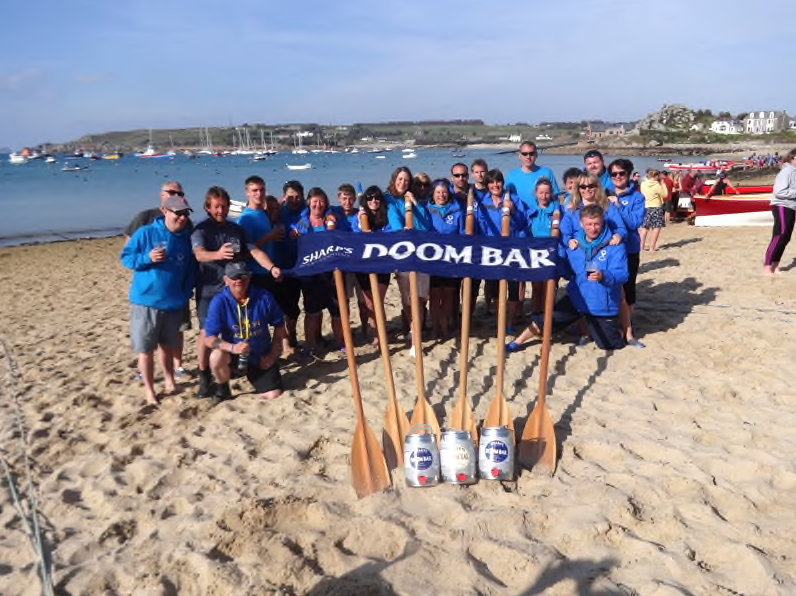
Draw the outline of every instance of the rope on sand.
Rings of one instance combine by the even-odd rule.
[[[7,452],[4,448],[0,456],[12,499],[24,525],[24,529],[30,538],[34,550],[38,558],[39,573],[42,584],[42,593],[46,596],[50,596],[54,594],[49,558],[45,554],[37,506],[37,501],[32,476],[30,458],[28,454],[27,434],[25,429],[23,413],[20,404],[18,389],[19,383],[19,372],[11,350],[5,338],[0,338],[9,373],[10,381],[6,386],[10,389],[13,401],[15,421],[20,440],[27,485],[27,503],[28,514],[26,515],[17,489],[5,456]]]

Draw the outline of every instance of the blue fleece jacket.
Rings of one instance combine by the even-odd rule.
[[[617,196],[619,204],[615,206],[618,210],[627,231],[625,242],[627,254],[639,254],[641,246],[638,229],[643,222],[644,212],[644,195],[637,189],[635,185],[631,185],[625,193]]]
[[[452,200],[444,205],[429,204],[428,209],[431,215],[432,227],[433,231],[446,234],[459,234],[464,233],[465,216],[466,212],[456,201]]]
[[[562,243],[566,246],[571,238],[577,238],[577,233],[581,230],[580,217],[581,206],[575,210],[568,208],[563,209],[563,215],[560,226],[561,238]],[[611,233],[618,233],[624,241],[628,232],[618,208],[609,202],[608,208],[605,213],[605,222]]]
[[[177,233],[167,230],[164,218],[158,218],[151,224],[138,229],[121,251],[120,259],[122,264],[133,271],[132,281],[129,293],[129,299],[131,303],[163,310],[175,310],[183,308],[193,293],[197,265],[191,247],[190,232],[187,226]],[[149,255],[150,251],[157,246],[165,245],[166,259],[160,262],[151,262]]]
[[[501,236],[502,216],[502,203],[496,207],[491,199],[491,195],[487,195],[485,199],[474,203],[475,229],[475,235],[494,237]],[[509,237],[525,237],[527,228],[526,217],[524,206],[514,194],[510,192],[510,197],[514,204],[514,208],[509,217]]]
[[[528,235],[534,237],[547,237],[551,236],[551,230],[553,215],[557,211],[561,214],[561,205],[557,199],[552,199],[546,207],[540,207],[535,199],[533,205],[526,211]]]
[[[619,312],[622,285],[628,280],[628,273],[626,252],[623,244],[613,245],[608,244],[612,234],[606,225],[596,240],[590,243],[586,240],[582,230],[578,234],[579,245],[574,249],[566,249],[566,258],[571,270],[568,274],[569,283],[567,287],[567,291],[574,306],[579,312],[599,316],[616,316]],[[601,271],[604,277],[599,281],[588,280],[587,264],[588,262]]]

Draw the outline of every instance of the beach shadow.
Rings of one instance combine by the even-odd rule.
[[[663,269],[669,267],[676,267],[680,266],[680,261],[673,258],[668,258],[666,259],[662,259],[655,261],[646,262],[640,265],[638,272],[639,274],[652,272],[653,271]]]
[[[779,270],[784,272],[785,271],[789,271],[795,268],[796,268],[796,259],[793,259],[789,265],[783,267],[779,267]]]
[[[556,437],[558,442],[557,456],[560,460],[563,450],[563,446],[566,441],[572,434],[572,418],[581,405],[584,397],[598,378],[607,368],[608,361],[613,354],[613,351],[606,351],[596,359],[596,367],[583,385],[575,395],[573,400],[564,411],[558,421],[554,424]]]
[[[381,577],[382,572],[389,567],[410,556],[419,550],[419,543],[415,541],[407,544],[402,554],[392,561],[373,561],[366,563],[339,577],[326,577],[310,589],[306,594],[310,596],[342,595],[355,594],[365,594],[377,596],[389,596],[397,594],[390,583]]]
[[[634,330],[644,330],[644,335],[673,329],[682,324],[688,315],[692,313],[694,307],[708,305],[716,300],[718,288],[712,287],[703,288],[701,283],[691,276],[677,282],[666,282],[657,284],[652,280],[644,280],[637,284],[638,295],[645,299],[637,302],[634,314]]]
[[[625,595],[627,591],[619,588],[611,589],[594,587],[594,582],[604,577],[620,562],[612,557],[602,559],[577,559],[573,560],[565,559],[552,562],[544,569],[534,584],[517,593],[526,596],[544,594],[562,582],[574,582],[575,586],[571,593],[581,596],[614,596]]]
[[[660,249],[668,249],[677,248],[702,241],[702,238],[695,238],[686,238],[671,242],[666,243],[658,247],[660,251]]]

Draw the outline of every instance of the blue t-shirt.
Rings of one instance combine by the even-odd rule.
[[[505,188],[518,196],[523,205],[526,209],[532,205],[535,201],[535,185],[540,178],[547,178],[551,181],[553,197],[559,193],[559,186],[552,171],[549,167],[535,165],[533,170],[529,172],[525,172],[520,168],[513,169],[506,174],[505,184]]]
[[[254,209],[246,207],[238,219],[237,222],[243,229],[249,243],[256,246],[255,242],[274,228],[266,211],[262,209]],[[253,274],[258,275],[263,275],[269,272],[254,259],[249,259],[248,263],[249,267]],[[262,250],[273,260],[275,256],[275,241],[269,241],[262,246]]]
[[[352,214],[346,215],[342,207],[338,205],[330,208],[332,214],[334,215],[336,224],[335,227],[337,230],[351,232],[358,232],[360,227],[359,220],[359,211],[355,208]]]
[[[271,349],[271,336],[268,326],[279,327],[284,324],[284,316],[274,297],[270,292],[250,285],[248,300],[243,306],[237,302],[227,287],[211,300],[204,328],[206,336],[216,336],[225,341],[233,343],[249,342],[250,348],[249,362],[255,363]]]

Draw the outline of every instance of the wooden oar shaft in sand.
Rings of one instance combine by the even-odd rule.
[[[459,383],[458,399],[451,413],[449,425],[451,429],[469,430],[473,441],[477,444],[477,434],[476,425],[472,410],[467,399],[467,387],[469,356],[469,342],[470,332],[472,280],[469,276],[462,281],[462,310],[461,333],[459,367],[460,374]],[[465,235],[472,236],[474,232],[473,193],[472,186],[467,194],[467,208],[465,224]]]
[[[417,273],[413,271],[409,273],[410,300],[412,339],[415,355],[417,402],[411,418],[411,425],[430,425],[438,441],[440,437],[440,428],[437,418],[425,396],[425,388],[422,347],[422,316],[420,311]],[[413,202],[407,197],[405,203],[405,227],[413,230]]]
[[[333,273],[341,318],[342,328],[353,398],[356,420],[351,452],[352,480],[353,487],[360,498],[390,487],[390,479],[384,456],[376,438],[365,417],[357,371],[353,340],[350,325],[348,304],[343,276],[336,268]],[[334,228],[333,220],[327,222],[327,226]]]
[[[403,449],[405,437],[409,430],[409,420],[399,404],[397,398],[390,358],[386,327],[386,316],[384,306],[379,288],[378,277],[376,273],[370,273],[369,278],[381,358],[384,370],[385,380],[387,384],[388,400],[386,408],[384,421],[383,442],[388,468],[394,469],[403,465]],[[361,230],[366,233],[371,231],[369,221],[365,212],[361,211],[359,217]]]
[[[503,391],[505,364],[506,309],[507,291],[507,280],[501,279],[499,283],[498,300],[497,349],[496,395],[491,404],[484,422],[484,427],[506,426],[513,429],[513,423]],[[501,223],[501,237],[508,237],[510,232],[510,197],[508,191],[504,197],[503,201]]]
[[[546,405],[546,392],[554,306],[555,290],[555,279],[549,279],[545,285],[544,320],[542,334],[542,347],[540,360],[538,397],[531,413],[526,422],[520,441],[518,451],[518,462],[526,468],[541,469],[551,474],[555,472],[557,446],[554,426]],[[559,212],[555,212],[553,216],[551,235],[556,238],[559,234]]]

